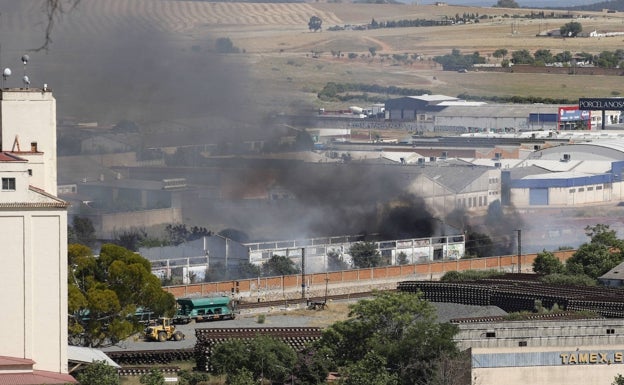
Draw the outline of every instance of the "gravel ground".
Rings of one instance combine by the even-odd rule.
[[[250,328],[273,327],[325,327],[340,319],[345,319],[348,312],[348,301],[337,301],[331,304],[324,310],[308,310],[302,307],[254,309],[255,313],[239,314],[236,319],[219,321],[192,323],[185,325],[176,325],[176,329],[182,331],[186,337],[181,341],[168,341],[163,343],[152,341],[146,341],[138,336],[131,337],[115,346],[101,348],[103,352],[116,351],[124,351],[166,349],[183,349],[194,348],[196,342],[195,329],[202,328]],[[264,315],[265,320],[262,324],[258,322],[258,315]]]
[[[176,325],[176,328],[186,334],[183,341],[168,341],[163,343],[152,341],[145,341],[137,336],[131,337],[116,346],[103,348],[102,351],[124,351],[165,349],[185,349],[194,348],[196,342],[195,329],[202,328],[251,328],[274,327],[326,327],[339,320],[346,319],[348,312],[348,305],[356,300],[330,302],[325,310],[309,310],[302,306],[294,306],[287,308],[264,308],[256,309],[245,314],[238,315],[236,319],[232,320],[192,323],[185,325]],[[432,303],[436,309],[437,317],[440,322],[446,322],[454,318],[465,318],[503,315],[508,314],[496,306],[475,306],[450,303]],[[263,323],[259,323],[257,318],[262,314],[265,319]]]

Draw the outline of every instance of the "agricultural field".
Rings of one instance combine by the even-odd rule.
[[[207,104],[219,111],[234,107],[253,113],[267,111],[290,113],[322,107],[331,109],[345,107],[319,101],[317,94],[327,82],[372,84],[420,89],[453,96],[461,94],[492,96],[537,96],[557,98],[602,97],[618,95],[619,77],[542,74],[510,74],[483,72],[458,73],[443,70],[431,59],[458,49],[463,55],[477,52],[493,64],[501,60],[492,56],[495,50],[503,48],[509,51],[547,49],[554,54],[567,50],[573,53],[586,52],[596,54],[621,48],[624,37],[568,38],[538,37],[538,33],[559,28],[571,20],[581,22],[584,31],[624,31],[624,13],[568,13],[570,18],[529,19],[518,16],[530,14],[531,10],[463,7],[312,2],[298,3],[250,3],[190,1],[114,0],[81,0],[76,8],[68,11],[55,21],[50,48],[32,53],[31,79],[50,82],[59,103],[59,114],[100,121],[124,118],[140,121],[187,120],[199,119],[214,112]],[[12,11],[2,13],[2,63],[12,63],[24,50],[41,45],[45,20],[39,1],[16,3],[2,0]],[[464,14],[480,15],[478,23],[444,26],[332,31],[330,27],[361,26],[372,21],[437,20]],[[236,53],[217,53],[215,47],[218,39],[229,39]],[[323,20],[322,31],[314,32],[308,28],[309,18],[316,15]],[[395,54],[419,58],[407,61],[392,60]]]

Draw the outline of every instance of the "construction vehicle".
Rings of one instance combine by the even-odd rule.
[[[170,318],[160,317],[155,325],[147,327],[144,332],[146,340],[164,342],[170,340],[180,341],[180,340],[184,339],[184,335],[181,331],[177,330],[172,323]]]

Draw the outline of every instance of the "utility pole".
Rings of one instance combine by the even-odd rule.
[[[305,293],[305,248],[300,249],[302,250],[301,271],[301,275],[302,285],[301,283],[302,289],[302,299],[306,298]]]
[[[517,247],[518,269],[518,273],[521,273],[521,255],[522,251],[521,246],[521,230],[519,229],[515,231],[517,231],[517,243],[518,243]]]

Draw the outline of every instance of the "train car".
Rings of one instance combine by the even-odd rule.
[[[236,310],[234,302],[228,297],[224,296],[222,297],[183,298],[177,299],[178,310],[173,319],[173,323],[182,324],[189,323],[194,320],[197,322],[219,320],[234,319]]]

